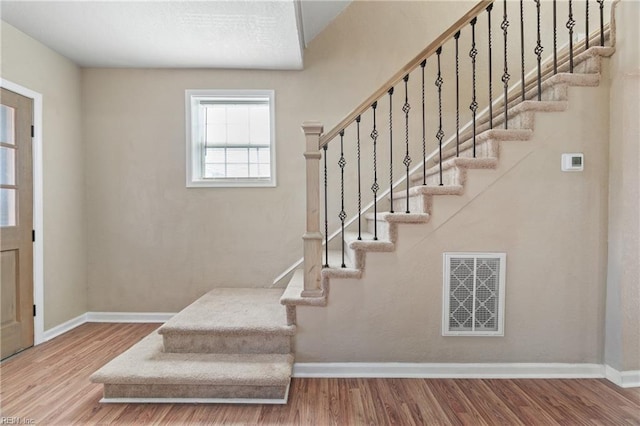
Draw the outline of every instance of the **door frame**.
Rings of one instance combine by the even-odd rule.
[[[43,226],[43,160],[42,151],[43,145],[42,141],[43,131],[43,95],[25,87],[2,78],[0,78],[0,87],[1,87],[33,100],[33,124],[35,128],[32,150],[33,156],[33,225],[36,236],[36,240],[33,245],[33,300],[36,307],[36,315],[34,319],[34,346],[44,342],[44,258],[43,241],[44,237]]]

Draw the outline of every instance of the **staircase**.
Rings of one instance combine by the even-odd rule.
[[[220,288],[207,293],[141,341],[93,374],[90,381],[104,384],[104,402],[115,402],[286,403],[293,363],[290,341],[297,327],[287,324],[285,310],[278,302],[282,292],[278,289],[236,289]]]
[[[294,359],[292,339],[296,332],[296,307],[301,306],[327,306],[331,279],[361,279],[366,273],[370,252],[394,252],[398,243],[400,225],[438,227],[465,205],[442,208],[435,224],[433,220],[435,201],[440,198],[458,197],[470,191],[468,177],[473,169],[493,170],[481,184],[487,187],[502,177],[500,154],[531,139],[536,135],[535,121],[540,114],[563,114],[571,102],[569,88],[594,87],[600,83],[603,58],[614,54],[614,48],[595,44],[573,56],[572,73],[565,54],[554,71],[550,62],[540,68],[540,80],[526,79],[524,100],[518,95],[510,95],[506,98],[508,129],[504,128],[505,115],[501,113],[491,117],[481,114],[477,117],[474,130],[460,131],[458,146],[446,147],[436,152],[409,175],[409,188],[401,181],[389,190],[389,194],[376,200],[380,207],[389,207],[391,195],[400,212],[362,211],[363,230],[342,222],[343,231],[330,241],[325,228],[325,248],[321,247],[323,237],[319,232],[319,218],[311,219],[311,227],[305,236],[305,267],[294,271],[286,289],[214,289],[186,308],[153,333],[93,374],[91,381],[104,384],[104,402],[183,402],[286,403]],[[307,145],[317,150],[307,151],[307,161],[312,167],[310,174],[317,177],[321,131],[314,125],[314,133],[307,133]],[[495,102],[494,111],[504,111],[504,98]],[[319,211],[312,195],[310,211]],[[318,183],[310,185],[318,196]],[[338,135],[339,131],[332,130],[329,134]],[[407,199],[409,213],[404,211]]]
[[[561,113],[569,107],[569,87],[594,87],[600,85],[602,58],[611,56],[616,50],[612,47],[596,47],[588,49],[576,57],[574,73],[562,72],[548,76],[542,84],[542,101],[533,100],[538,94],[534,89],[526,93],[527,100],[510,102],[508,109],[509,130],[497,128],[504,122],[504,116],[494,118],[493,129],[489,129],[487,117],[478,122],[475,147],[476,155],[473,157],[473,142],[471,133],[463,134],[460,139],[459,156],[455,147],[442,152],[442,185],[440,185],[440,159],[435,155],[426,165],[426,185],[423,185],[423,171],[419,170],[410,176],[411,185],[408,192],[410,213],[385,211],[365,214],[367,232],[361,232],[359,240],[357,231],[346,231],[343,244],[346,257],[346,267],[337,266],[341,264],[342,247],[328,250],[328,264],[336,266],[323,268],[321,272],[322,296],[306,297],[301,295],[304,289],[304,269],[296,270],[281,299],[281,303],[289,307],[300,306],[326,306],[329,293],[329,285],[332,278],[361,279],[365,272],[367,253],[378,252],[394,252],[398,237],[398,226],[402,224],[415,226],[429,223],[435,198],[445,196],[459,196],[464,194],[468,171],[475,169],[495,169],[499,164],[501,150],[506,148],[502,145],[528,141],[534,136],[536,114]],[[394,191],[393,197],[402,207],[406,198],[406,190]],[[455,212],[451,211],[440,217],[443,222]],[[496,172],[491,180],[499,179],[501,175]],[[288,314],[291,322],[295,314]],[[377,232],[377,240],[373,239]]]

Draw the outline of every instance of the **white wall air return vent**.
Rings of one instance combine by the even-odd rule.
[[[443,336],[504,336],[504,305],[505,283],[506,253],[444,253],[443,328]]]

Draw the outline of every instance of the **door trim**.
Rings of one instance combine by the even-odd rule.
[[[1,87],[33,100],[33,123],[35,127],[32,150],[33,160],[33,224],[36,235],[36,240],[33,245],[33,278],[34,288],[33,297],[36,307],[36,315],[34,319],[34,346],[44,342],[44,274],[43,267],[44,263],[43,238],[43,160],[42,151],[43,145],[42,141],[43,131],[43,95],[25,87],[7,80],[0,78],[0,87]]]

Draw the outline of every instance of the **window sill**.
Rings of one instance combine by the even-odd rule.
[[[187,181],[186,186],[188,188],[255,188],[276,187],[277,185],[275,179],[269,180],[255,180],[245,179],[247,180],[240,179],[236,180],[232,179],[210,179],[206,180],[193,180]]]

